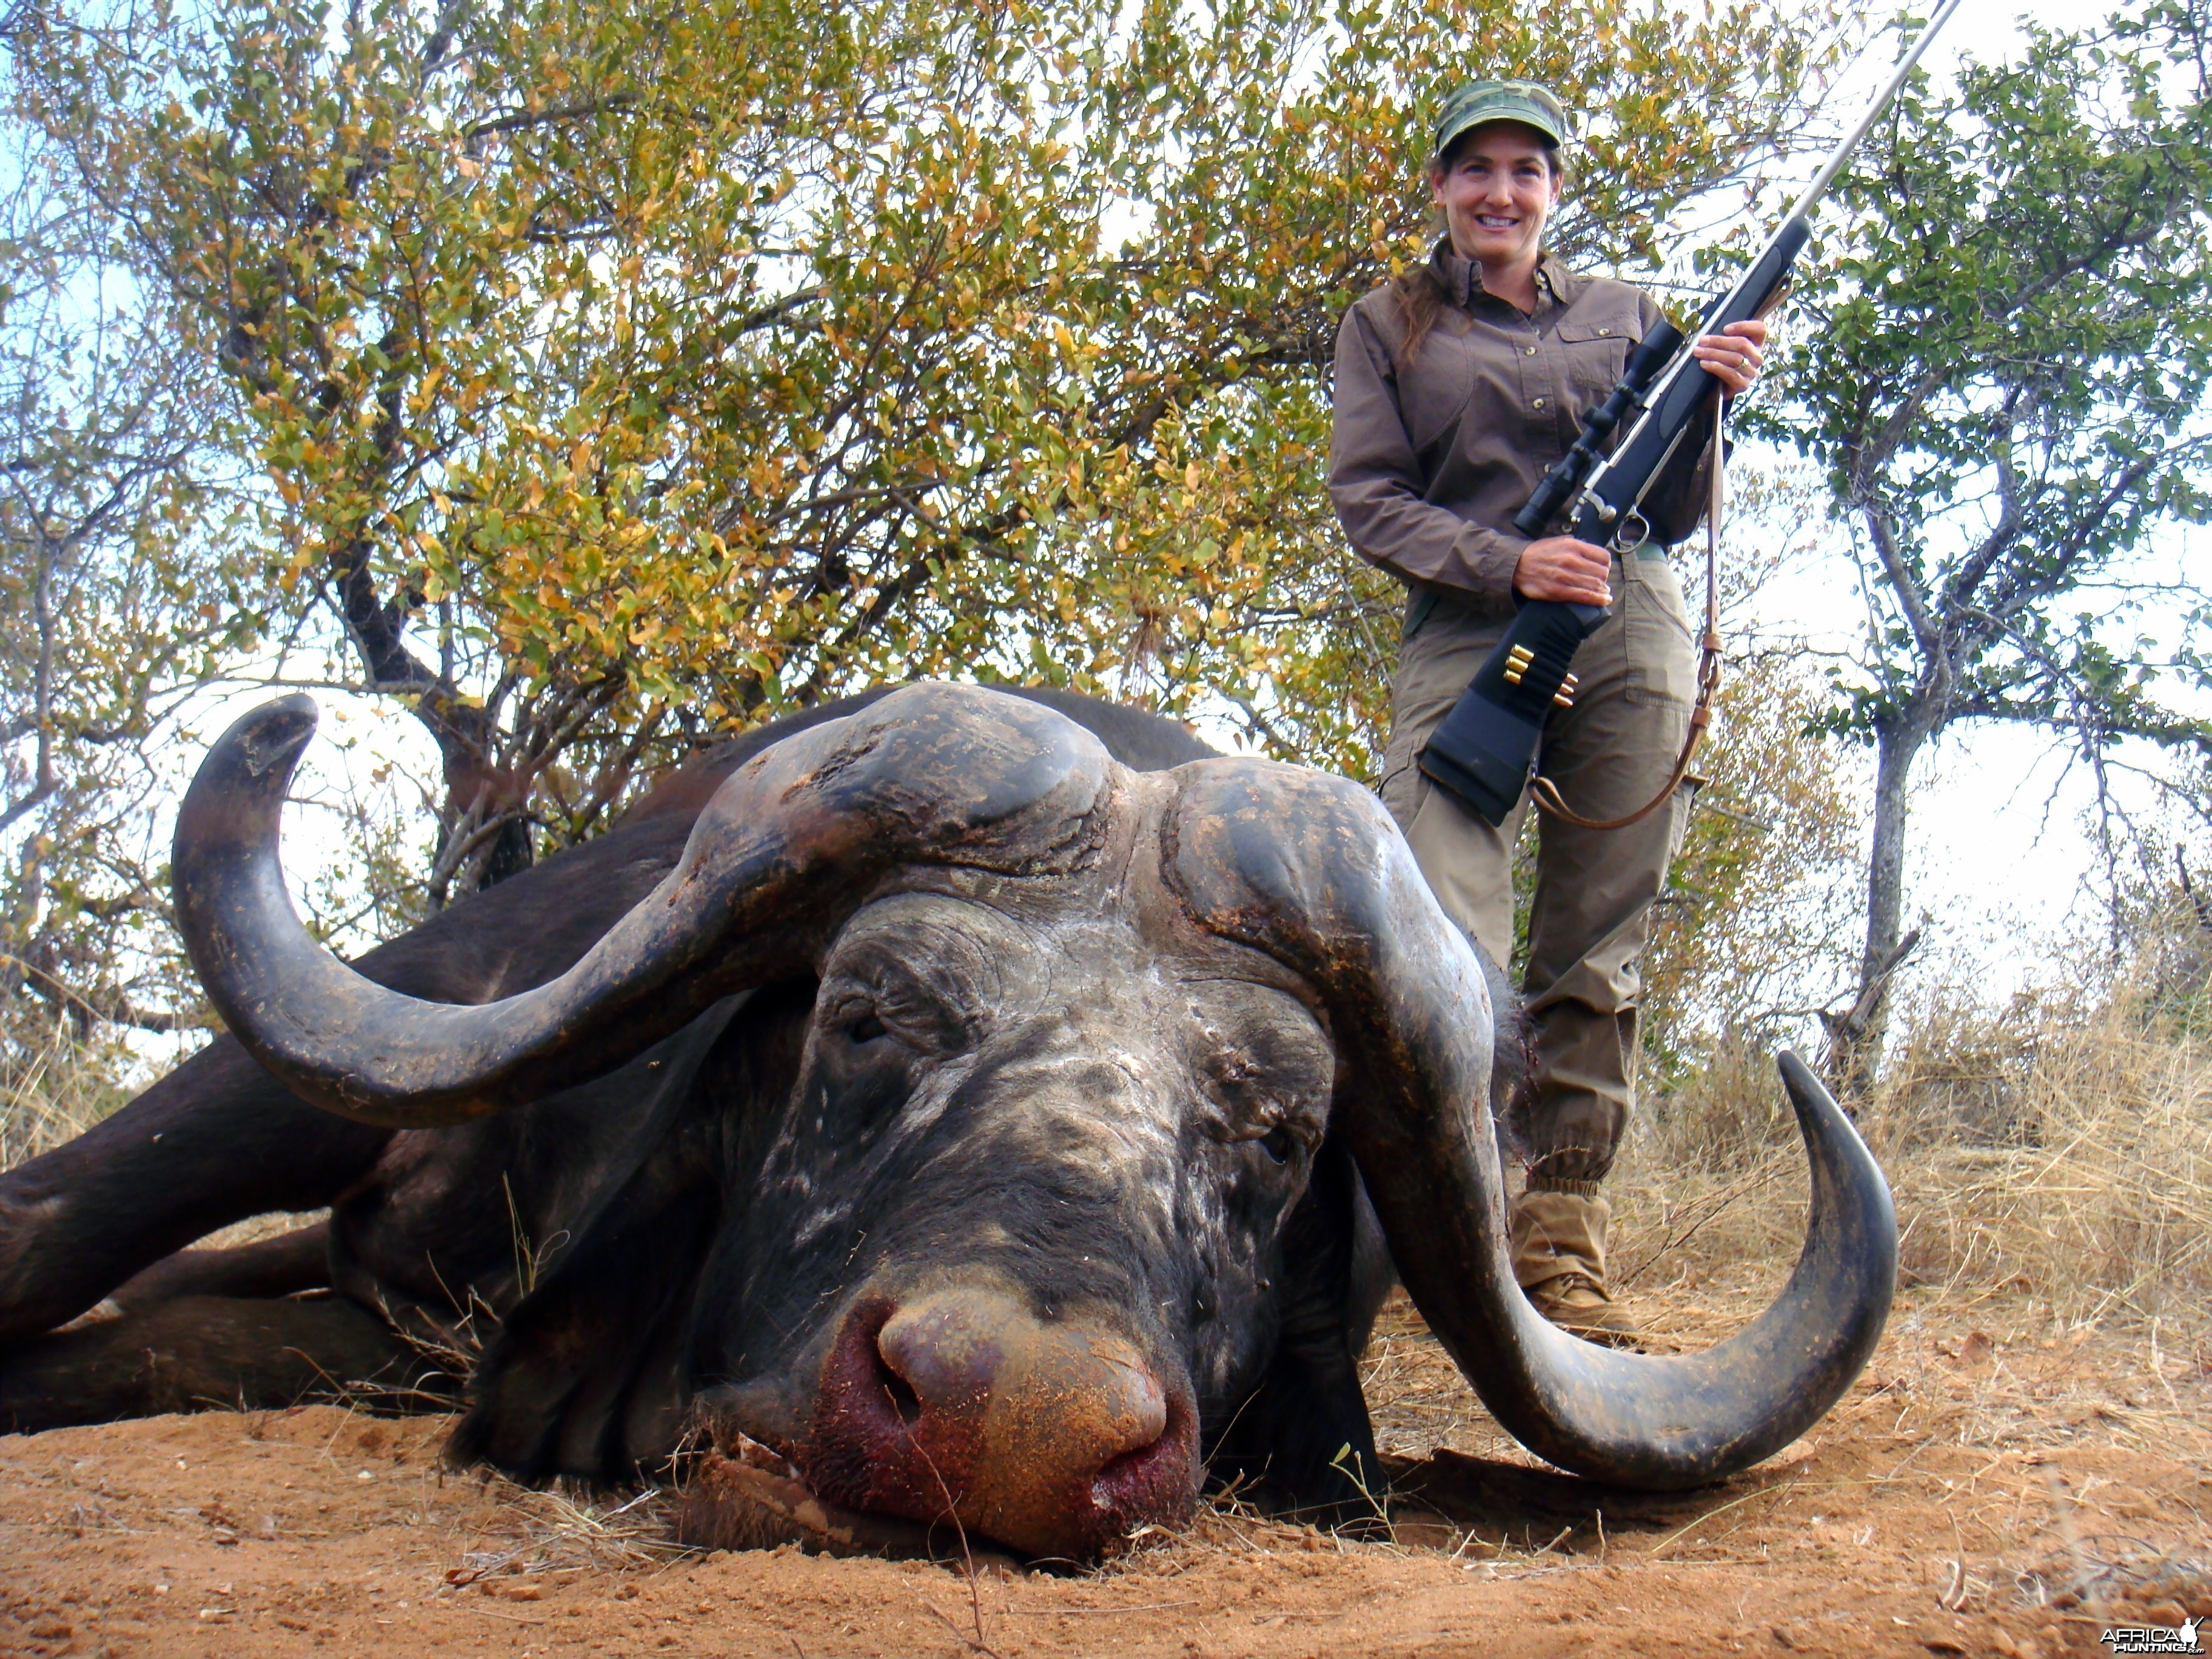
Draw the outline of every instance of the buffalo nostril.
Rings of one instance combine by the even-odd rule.
[[[944,1423],[978,1423],[988,1407],[1006,1358],[1002,1345],[1010,1330],[1025,1330],[1026,1313],[1003,1313],[996,1301],[976,1307],[974,1303],[939,1297],[900,1310],[880,1328],[876,1342],[878,1362],[911,1405],[915,1417],[927,1416]]]
[[[1166,1398],[1158,1435],[1143,1443],[1133,1445],[1108,1458],[1091,1479],[1091,1499],[1101,1512],[1124,1519],[1142,1514],[1147,1504],[1188,1480],[1194,1425],[1187,1400]]]
[[[920,1397],[904,1378],[886,1365],[883,1369],[881,1387],[894,1412],[902,1425],[910,1430],[922,1416],[923,1406]]]

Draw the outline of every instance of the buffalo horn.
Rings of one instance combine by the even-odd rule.
[[[1703,1354],[1659,1358],[1606,1350],[1564,1334],[1535,1312],[1516,1285],[1509,1260],[1502,1172],[1487,1103],[1493,1024],[1488,994],[1474,951],[1435,903],[1404,842],[1370,793],[1316,773],[1241,759],[1188,766],[1164,854],[1164,873],[1200,926],[1273,955],[1313,981],[1327,1009],[1346,1069],[1335,1116],[1356,1157],[1404,1283],[1425,1319],[1498,1422],[1530,1449],[1565,1469],[1620,1486],[1662,1490],[1705,1484],[1752,1465],[1789,1443],[1841,1396],[1873,1353],[1893,1295],[1898,1240],[1889,1189],[1869,1152],[1827,1092],[1793,1054],[1779,1062],[1811,1160],[1811,1202],[1803,1253],[1781,1295],[1750,1327]]]
[[[1010,874],[1069,869],[1096,848],[1112,763],[1095,738],[1048,708],[975,689],[927,684],[904,688],[855,714],[811,727],[763,750],[720,786],[671,874],[561,977],[510,998],[477,1006],[428,1002],[386,988],[356,972],[311,940],[291,907],[278,856],[279,817],[288,784],[317,720],[313,701],[298,694],[264,706],[237,721],[208,752],[180,810],[172,867],[179,920],[195,969],[228,1029],[287,1085],[311,1103],[360,1121],[400,1128],[451,1123],[498,1111],[611,1070],[727,994],[813,969],[820,948],[884,875],[904,865],[957,865]]]

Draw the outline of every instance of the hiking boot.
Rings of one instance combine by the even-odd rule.
[[[1515,1276],[1535,1308],[1554,1324],[1585,1340],[1616,1346],[1634,1346],[1638,1332],[1632,1320],[1612,1301],[1606,1281],[1606,1239],[1611,1209],[1595,1182],[1531,1176],[1527,1189],[1514,1201],[1508,1221]]]
[[[1631,1349],[1639,1347],[1639,1332],[1633,1320],[1612,1300],[1602,1287],[1578,1272],[1562,1274],[1524,1290],[1530,1302],[1547,1319],[1570,1334],[1603,1346]]]

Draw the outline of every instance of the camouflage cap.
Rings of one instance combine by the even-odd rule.
[[[1512,121],[1534,129],[1553,149],[1565,144],[1572,123],[1559,100],[1548,88],[1531,82],[1484,80],[1462,85],[1446,99],[1438,119],[1432,158],[1442,158],[1458,138],[1479,125],[1496,121]]]

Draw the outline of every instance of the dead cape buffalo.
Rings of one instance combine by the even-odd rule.
[[[213,1403],[283,1403],[336,1383],[441,1402],[457,1385],[438,1362],[473,1314],[484,1340],[452,1452],[529,1476],[629,1477],[695,1445],[709,1473],[752,1464],[830,1529],[945,1521],[1037,1556],[1094,1557],[1139,1527],[1187,1516],[1206,1468],[1251,1475],[1281,1506],[1323,1510],[1358,1500],[1373,1453],[1355,1362],[1393,1267],[1467,1378],[1504,1427],[1551,1462],[1610,1482],[1657,1489],[1716,1480],[1781,1448],[1834,1402],[1871,1353],[1893,1290],[1896,1233],[1886,1183],[1852,1128],[1805,1069],[1783,1058],[1813,1169],[1808,1243],[1787,1288],[1755,1324],[1705,1354],[1657,1358],[1582,1344],[1534,1314],[1509,1271],[1500,1160],[1490,1117],[1495,974],[1436,907],[1393,824],[1364,790],[1311,770],[1213,754],[1177,726],[1073,699],[921,684],[763,732],[677,776],[611,833],[481,894],[349,967],[310,942],[288,902],[276,853],[279,810],[315,713],[296,696],[247,715],[210,751],[180,811],[174,867],[179,914],[197,969],[235,1041],[220,1041],[88,1134],[0,1179],[0,1420],[24,1429]],[[240,1216],[331,1206],[326,1231],[239,1252],[169,1254]],[[112,1291],[122,1314],[57,1331]]]

